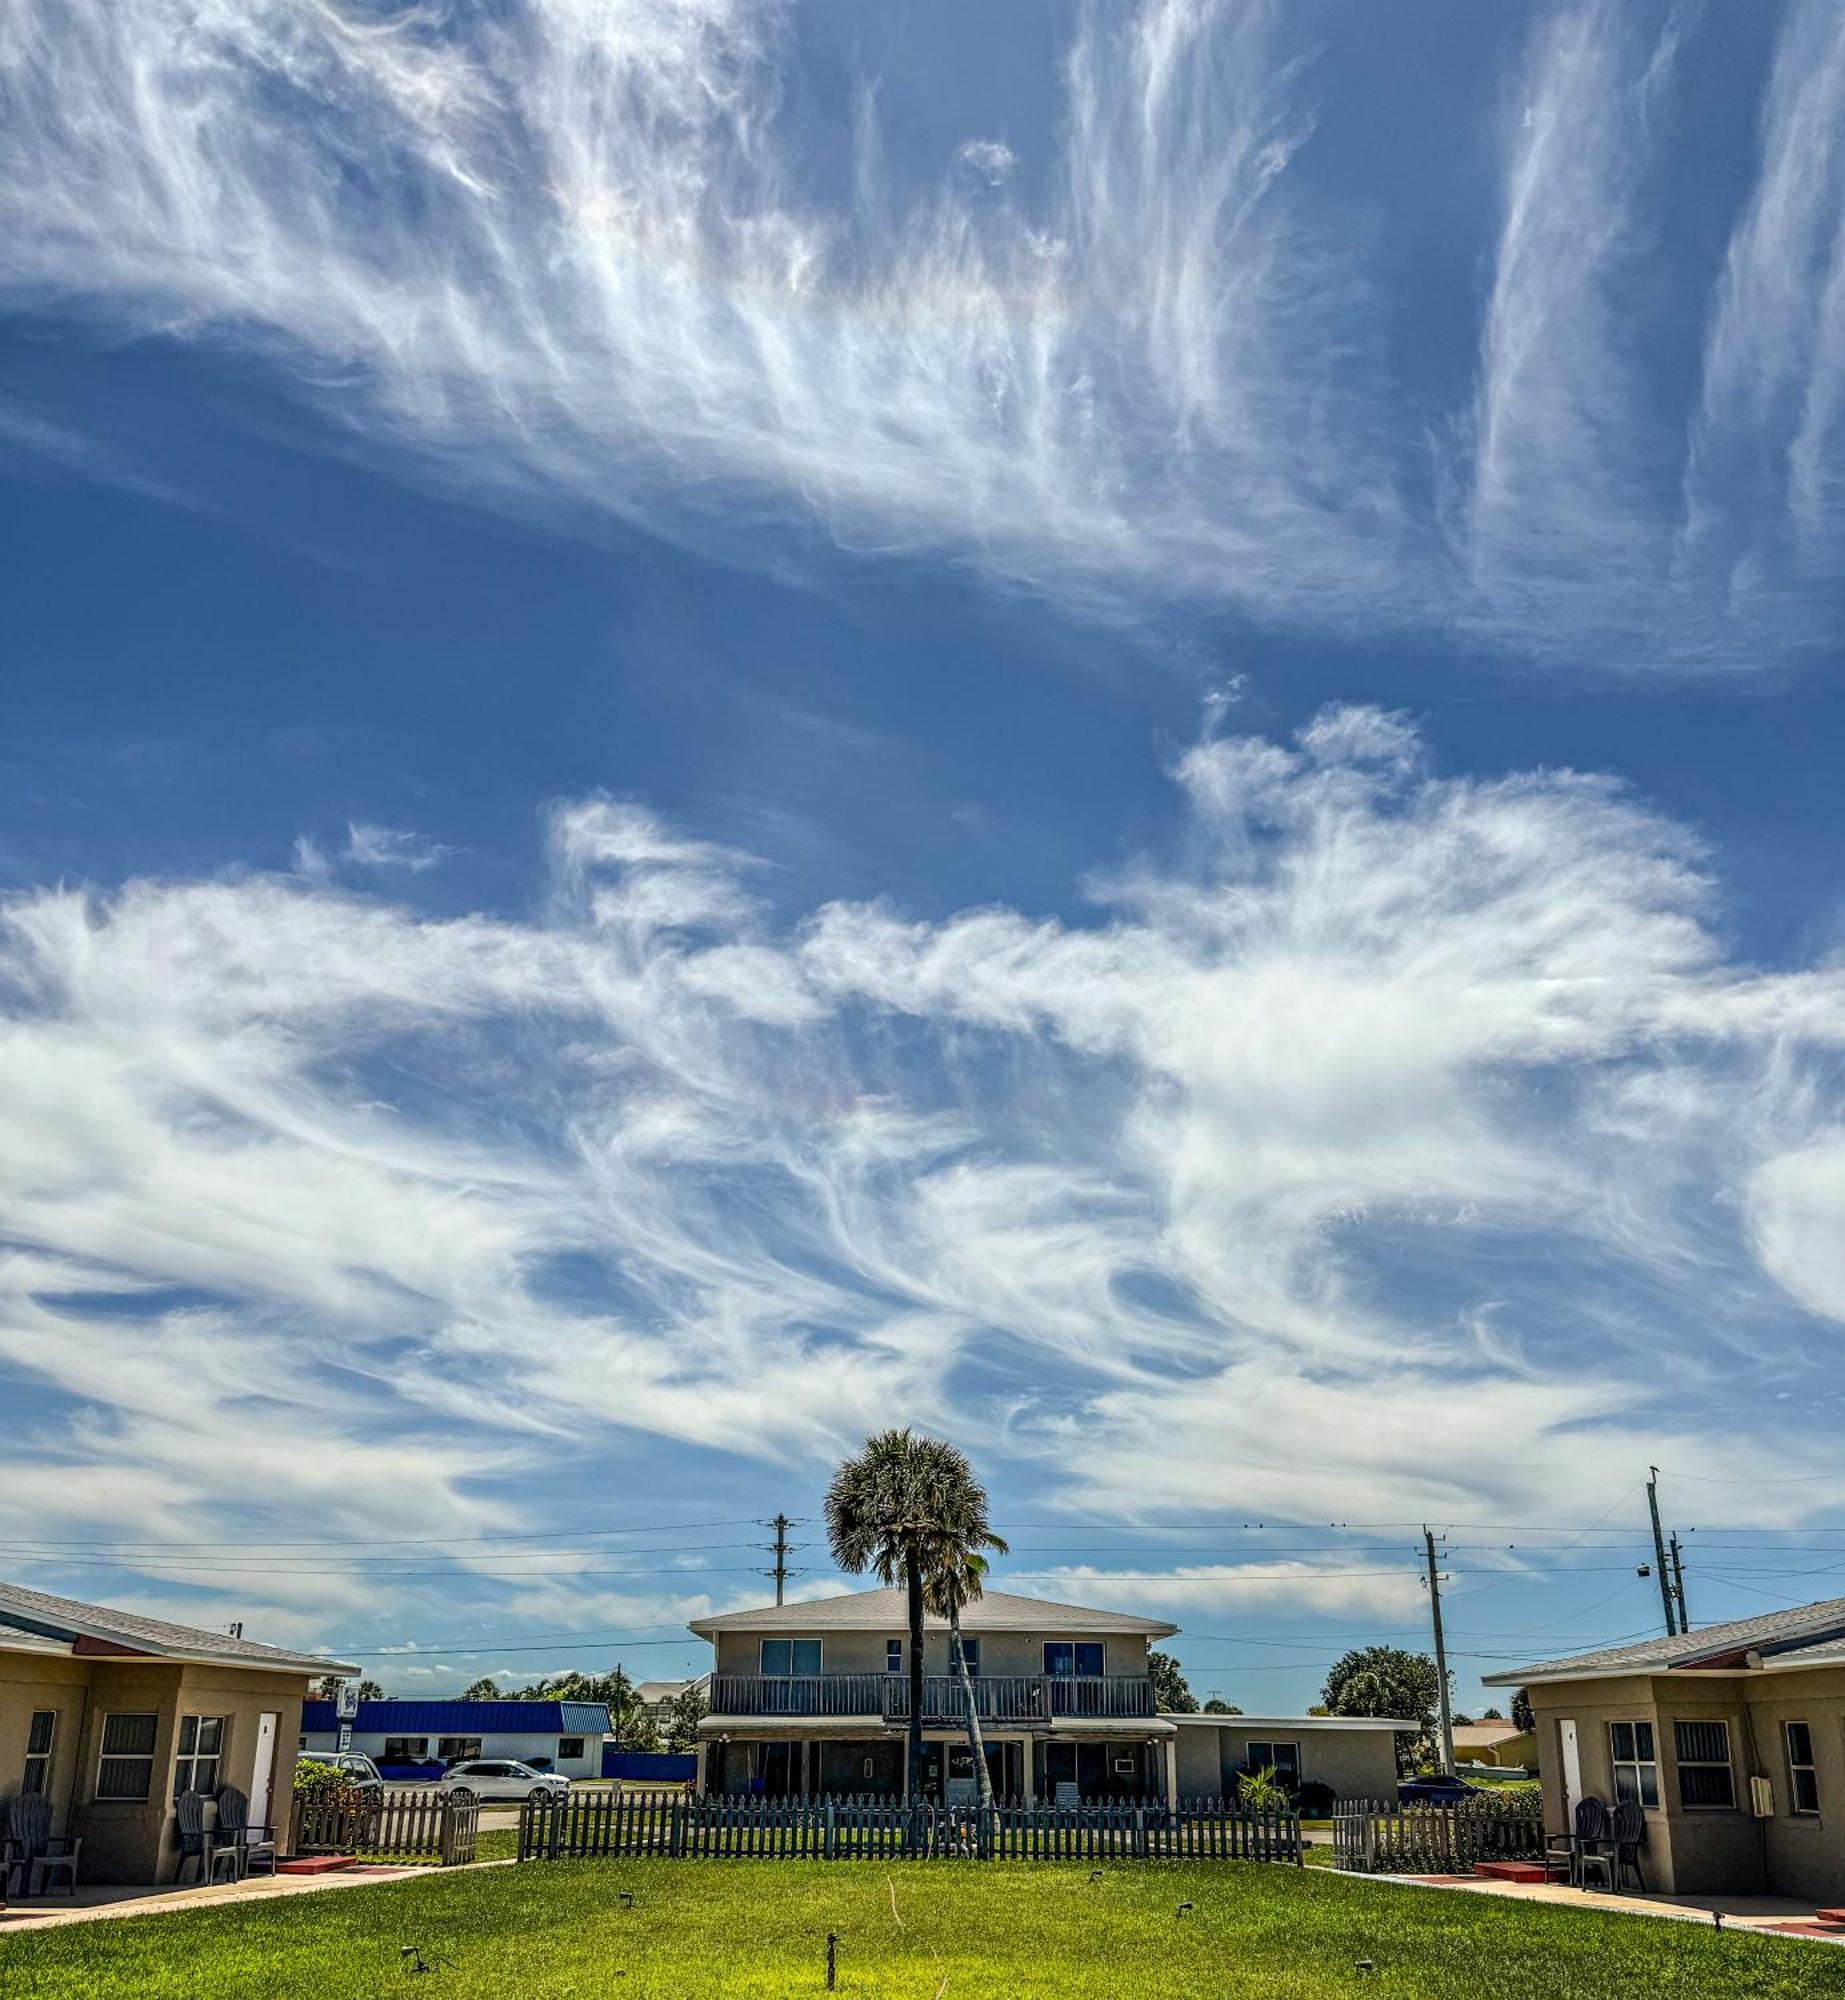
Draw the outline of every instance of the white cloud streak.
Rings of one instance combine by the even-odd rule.
[[[585,506],[760,560],[765,515],[813,516],[853,548],[946,553],[1087,604],[1169,592],[1307,628],[1429,630],[1577,665],[1755,664],[1823,641],[1837,609],[1825,575],[1839,554],[1836,435],[1845,340],[1836,131],[1845,56],[1829,0],[1795,7],[1768,87],[1759,174],[1713,298],[1701,406],[1679,422],[1650,362],[1662,321],[1685,307],[1634,284],[1671,186],[1658,169],[1674,112],[1678,26],[1647,46],[1618,8],[1590,4],[1545,18],[1506,97],[1506,173],[1473,394],[1412,417],[1383,360],[1389,319],[1414,311],[1372,262],[1364,215],[1391,194],[1374,176],[1342,198],[1298,171],[1319,122],[1300,19],[1271,0],[1141,0],[1080,15],[1036,158],[975,132],[937,161],[893,160],[861,96],[850,173],[826,177],[786,108],[784,18],[736,0],[527,0],[512,9],[375,11],[269,0],[18,0],[0,52],[0,270],[9,293],[187,339],[261,348],[363,440],[510,505]],[[1776,462],[1739,517],[1724,499],[1726,468],[1749,451]]]
[[[1150,858],[1096,885],[1098,920],[1071,927],[997,907],[922,923],[883,905],[833,904],[788,927],[753,899],[748,861],[607,799],[557,812],[540,915],[446,920],[294,875],[18,893],[0,911],[0,1370],[42,1413],[6,1444],[0,1507],[36,1508],[69,1466],[154,1525],[247,1519],[253,1489],[282,1517],[485,1533],[520,1519],[522,1481],[640,1435],[809,1466],[899,1415],[1015,1458],[1067,1505],[1118,1521],[1222,1509],[1281,1519],[1548,1518],[1558,1491],[1605,1490],[1609,1464],[1692,1463],[1730,1476],[1828,1469],[1824,1445],[1770,1401],[1738,1420],[1737,1357],[1821,1396],[1834,1375],[1817,1331],[1845,1320],[1839,1263],[1845,973],[1760,971],[1725,959],[1704,862],[1690,839],[1605,781],[1557,772],[1470,783],[1436,776],[1400,717],[1336,708],[1287,744],[1235,738],[1200,745],[1177,768],[1188,812],[1184,863]],[[1769,1485],[1749,1503],[1766,1526],[1826,1502],[1826,1485]],[[548,1617],[581,1585],[531,1585]]]

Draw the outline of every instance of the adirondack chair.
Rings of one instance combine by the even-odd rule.
[[[75,1895],[81,1840],[52,1835],[50,1802],[40,1795],[26,1795],[11,1800],[7,1812],[7,1832],[4,1845],[5,1862],[4,1885],[9,1889],[16,1878],[27,1896],[45,1894],[50,1884],[62,1879],[68,1893]]]
[[[180,1848],[173,1880],[178,1883],[188,1860],[195,1861],[197,1881],[204,1883],[223,1878],[233,1882],[239,1879],[239,1866],[235,1849],[218,1841],[204,1826],[204,1796],[190,1791],[181,1795],[174,1806]]]
[[[1618,1890],[1624,1877],[1629,1875],[1644,1895],[1646,1887],[1641,1859],[1645,1830],[1644,1811],[1637,1800],[1625,1799],[1617,1804],[1611,1817],[1609,1839],[1612,1852],[1613,1888]]]
[[[1607,1807],[1599,1798],[1589,1797],[1580,1802],[1576,1810],[1574,1837],[1576,1886],[1587,1890],[1590,1871],[1599,1874],[1605,1886],[1612,1891],[1614,1886],[1612,1846],[1609,1831],[1611,1822]]]
[[[226,1786],[217,1792],[218,1838],[233,1848],[237,1858],[237,1874],[246,1877],[257,1864],[266,1864],[271,1873],[275,1872],[278,1859],[273,1827],[268,1825],[251,1827],[247,1796],[236,1788]]]
[[[1570,1831],[1548,1836],[1545,1845],[1545,1859],[1550,1861],[1560,1857],[1566,1861],[1569,1882],[1574,1886],[1583,1886],[1583,1865],[1585,1856],[1597,1856],[1605,1864],[1606,1858],[1601,1851],[1606,1838],[1608,1814],[1605,1804],[1598,1797],[1590,1796],[1577,1802]]]

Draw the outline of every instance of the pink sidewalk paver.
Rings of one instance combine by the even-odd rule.
[[[153,1888],[142,1886],[93,1886],[80,1888],[73,1898],[37,1899],[0,1909],[0,1940],[16,1932],[88,1921],[174,1912],[360,1887],[413,1875],[439,1872],[424,1868],[362,1864],[316,1876],[252,1876],[241,1883]]]

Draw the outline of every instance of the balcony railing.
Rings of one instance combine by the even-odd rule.
[[[906,1722],[909,1714],[908,1676],[884,1674],[781,1676],[714,1675],[710,1692],[711,1711],[720,1715],[785,1716],[877,1715],[886,1722]],[[1054,1719],[1135,1719],[1156,1714],[1151,1680],[1145,1676],[994,1676],[976,1676],[971,1681],[981,1721],[996,1723],[1047,1723]],[[923,1681],[923,1720],[933,1726],[953,1726],[965,1717],[965,1696],[957,1676],[929,1675]]]

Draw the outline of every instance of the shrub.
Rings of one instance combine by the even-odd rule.
[[[293,1791],[297,1796],[330,1797],[340,1792],[345,1786],[344,1774],[338,1767],[309,1757],[302,1757],[295,1763],[293,1778]]]
[[[1257,1770],[1240,1773],[1237,1779],[1238,1803],[1246,1812],[1275,1813],[1290,1811],[1289,1795],[1285,1786],[1279,1781],[1275,1767],[1271,1765]]]

